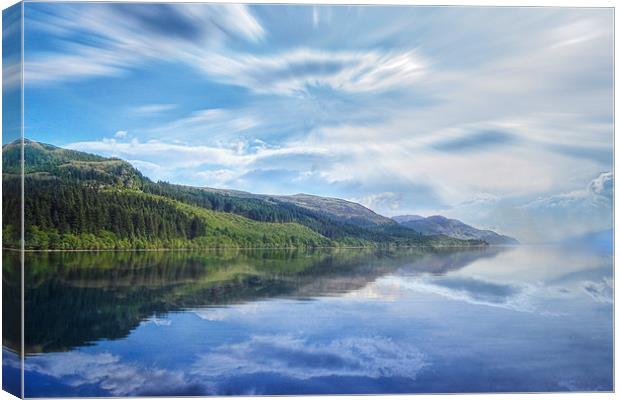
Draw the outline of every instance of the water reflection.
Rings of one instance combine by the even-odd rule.
[[[432,251],[415,249],[392,251],[353,250],[220,252],[216,253],[154,252],[118,253],[57,253],[29,254],[26,260],[26,395],[31,396],[78,396],[357,393],[600,390],[611,390],[612,338],[611,318],[613,289],[611,254],[592,252],[567,253],[566,249],[522,247]]]
[[[165,313],[193,307],[234,304],[265,298],[288,296],[298,298],[340,294],[363,287],[369,282],[404,265],[408,270],[438,274],[461,268],[476,258],[492,256],[501,250],[487,249],[430,251],[417,249],[403,251],[357,250],[332,250],[328,249],[302,253],[294,250],[235,251],[204,253],[170,252],[117,252],[29,253],[26,259],[26,291],[25,300],[27,311],[25,323],[26,354],[65,350],[101,339],[116,339],[125,337],[143,321],[152,316],[153,321]],[[12,265],[7,258],[17,256],[8,252],[5,256],[6,265]],[[20,339],[9,335],[10,342]]]

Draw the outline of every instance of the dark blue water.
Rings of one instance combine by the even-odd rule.
[[[25,374],[26,396],[83,396],[393,393],[556,391],[612,391],[612,329],[613,283],[612,257],[609,251],[523,246],[514,248],[456,251],[380,251],[264,252],[207,254],[185,253],[109,253],[32,255],[27,262],[26,345]],[[11,357],[4,357],[5,372],[12,369]]]

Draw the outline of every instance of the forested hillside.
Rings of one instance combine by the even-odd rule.
[[[152,182],[124,160],[107,158],[26,140],[24,150],[26,175],[24,179],[25,207],[26,249],[101,249],[244,247],[294,247],[420,245],[441,246],[482,245],[483,241],[464,241],[441,236],[428,237],[396,224],[380,224],[364,227],[344,222],[342,218],[331,218],[323,213],[272,197],[254,198],[162,182]],[[20,147],[17,143],[3,146],[3,246],[8,247],[19,247],[18,216],[12,211],[19,208],[20,179],[18,166]]]

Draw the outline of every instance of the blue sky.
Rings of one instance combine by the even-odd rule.
[[[279,194],[307,193],[356,200],[385,215],[439,213],[521,237],[561,237],[611,227],[613,132],[613,12],[607,9],[266,5],[26,3],[25,14],[25,135],[31,139],[129,160],[147,176],[171,182]]]

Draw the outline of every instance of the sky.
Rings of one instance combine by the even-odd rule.
[[[25,137],[83,151],[126,159],[152,180],[274,194],[306,193],[354,200],[386,216],[406,214],[443,215],[528,240],[556,240],[612,227],[613,163],[613,13],[612,9],[269,5],[210,4],[25,3]]]

